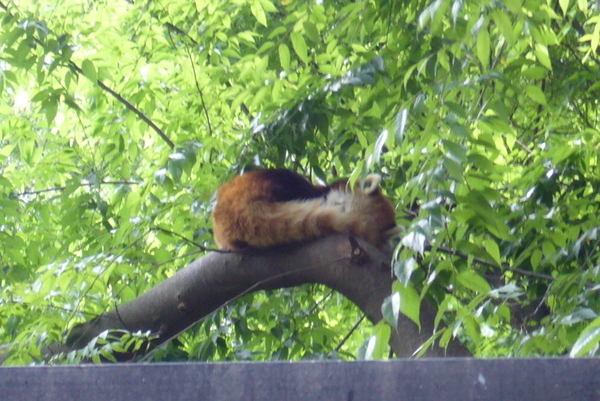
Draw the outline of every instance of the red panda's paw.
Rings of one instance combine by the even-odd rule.
[[[385,242],[390,242],[393,238],[398,237],[404,232],[403,228],[397,225],[393,227],[382,232],[382,237],[384,238]]]
[[[336,210],[341,213],[345,213],[348,209],[348,205],[350,200],[350,195],[346,192],[338,190],[331,190],[327,195],[324,204],[328,207],[332,207]]]
[[[397,225],[385,231],[384,232],[384,236],[385,234],[386,238],[391,238],[395,236],[397,236],[403,233],[404,232],[404,228],[400,226]]]

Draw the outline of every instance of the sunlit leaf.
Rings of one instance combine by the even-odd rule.
[[[590,43],[591,51],[596,52],[597,49],[600,41],[600,21],[596,21],[592,35]]]
[[[396,276],[405,286],[408,285],[411,276],[416,267],[416,261],[414,258],[410,258],[406,260],[398,260],[394,262],[394,272]]]
[[[408,113],[408,109],[402,109],[396,114],[395,123],[395,134],[399,144],[403,143],[405,131],[407,127]]]
[[[364,359],[368,360],[379,359],[383,358],[386,354],[389,340],[391,334],[391,330],[390,326],[381,322],[375,328],[373,337],[370,337],[367,343]]]
[[[526,94],[534,101],[543,105],[547,105],[546,99],[544,94],[542,90],[537,86],[530,85],[525,88],[525,90]]]
[[[97,81],[97,72],[96,68],[91,60],[87,59],[85,59],[82,63],[82,68],[84,76],[94,83]]]
[[[380,163],[382,154],[384,150],[384,147],[388,137],[388,131],[384,129],[378,137],[374,145],[373,151],[369,158],[369,162],[367,165],[369,169],[373,164]]]
[[[309,63],[308,53],[308,49],[306,43],[302,34],[298,32],[293,32],[289,35],[295,52],[301,60],[305,63]]]
[[[382,308],[382,313],[385,320],[393,327],[398,327],[398,320],[400,312],[401,302],[401,297],[400,293],[396,292],[390,296],[385,299]]]
[[[534,51],[537,59],[541,64],[549,70],[552,70],[552,65],[548,51],[548,49],[545,45],[539,44],[537,44]]]
[[[400,301],[400,310],[402,314],[409,318],[421,329],[420,313],[421,305],[421,298],[413,285],[403,285],[402,283],[396,282],[393,286],[393,290],[399,293]]]
[[[250,8],[252,13],[256,19],[259,23],[266,27],[267,25],[267,20],[265,12],[260,2],[258,1],[252,1],[250,4]]]
[[[596,312],[589,308],[581,308],[566,316],[561,319],[560,323],[566,325],[570,325],[578,323],[582,321],[587,320],[597,319],[598,315]]]
[[[285,44],[280,44],[278,51],[279,51],[280,64],[283,70],[288,70],[290,69],[290,52],[288,48]]]
[[[504,10],[497,9],[493,11],[492,15],[497,27],[501,32],[504,37],[511,46],[516,40],[515,35],[513,29],[513,24],[510,18]]]
[[[402,244],[420,253],[423,253],[425,249],[426,238],[423,234],[413,231],[411,231],[405,235],[402,239]]]
[[[518,298],[524,294],[523,289],[522,289],[516,285],[511,283],[498,288],[494,288],[489,292],[490,296],[500,298]]]
[[[463,5],[463,0],[454,0],[452,4],[451,12],[452,16],[453,24],[456,24]]]
[[[471,270],[465,270],[457,275],[458,282],[467,288],[480,293],[488,293],[491,289],[489,283],[475,272]]]
[[[571,357],[594,355],[598,349],[600,342],[600,318],[596,318],[583,330],[571,349],[570,354]]]
[[[486,29],[482,29],[477,36],[477,40],[476,44],[477,50],[477,55],[481,63],[485,67],[489,66],[490,59],[490,37],[489,33]]]
[[[495,241],[491,240],[485,240],[484,245],[486,250],[492,257],[498,266],[501,266],[502,262],[501,263],[500,251],[498,245]]]

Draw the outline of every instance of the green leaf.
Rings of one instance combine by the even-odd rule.
[[[444,157],[443,160],[443,164],[447,171],[449,175],[453,180],[460,181],[462,180],[462,178],[464,170],[461,164],[457,163],[455,159]]]
[[[548,51],[548,50],[547,46],[540,44],[536,44],[535,47],[534,52],[538,61],[545,67],[549,70],[552,71],[552,65]]]
[[[381,134],[378,137],[374,145],[372,153],[369,156],[367,161],[366,168],[369,169],[375,164],[379,164],[381,161],[381,156],[388,137],[388,130],[383,130]]]
[[[500,9],[497,9],[492,12],[492,15],[496,25],[511,47],[516,41],[516,37],[513,31],[513,24],[509,16],[505,11]]]
[[[596,312],[589,308],[579,308],[573,312],[563,317],[560,321],[561,324],[566,325],[572,325],[588,320],[597,319],[598,315]]]
[[[298,56],[305,64],[309,64],[308,49],[306,43],[302,34],[298,32],[293,32],[289,35],[295,52]]]
[[[396,138],[399,144],[403,143],[404,135],[406,131],[408,116],[408,109],[404,108],[399,111],[396,115],[395,122],[395,132]]]
[[[416,267],[416,260],[412,257],[405,260],[398,260],[394,262],[394,272],[396,276],[400,281],[400,282],[406,286],[409,282],[411,276]]]
[[[487,281],[472,270],[464,270],[456,276],[458,282],[465,287],[478,293],[486,294],[490,292],[491,288]]]
[[[97,81],[97,72],[96,68],[91,60],[87,59],[85,59],[82,63],[82,69],[84,76],[94,83],[98,82]]]
[[[489,66],[490,60],[490,36],[488,31],[484,27],[479,33],[477,37],[476,47],[477,51],[477,55],[483,67],[486,68]]]
[[[267,27],[267,20],[265,12],[263,8],[263,7],[259,1],[253,1],[250,5],[251,12],[258,22],[262,25],[266,27]]]
[[[303,25],[304,31],[309,40],[315,44],[320,42],[321,41],[319,33],[317,28],[315,24],[309,21],[305,21]]]
[[[401,313],[412,320],[419,328],[421,327],[420,316],[421,298],[415,288],[410,284],[405,286],[401,283],[397,281],[393,285],[393,291],[394,291],[400,294],[400,309]]]
[[[591,51],[595,53],[597,50],[600,40],[600,19],[598,20],[597,20],[595,25],[594,28],[591,39],[590,44]]]
[[[364,358],[366,360],[382,359],[387,356],[387,352],[389,340],[391,335],[391,329],[389,325],[383,322],[381,322],[376,325],[373,336],[371,336],[367,342]]]
[[[394,292],[391,296],[387,297],[382,305],[382,312],[384,319],[388,322],[391,327],[398,327],[398,320],[400,312],[401,300],[400,293]]]
[[[452,160],[461,165],[467,161],[467,151],[465,147],[456,143],[447,140],[443,140],[442,142],[446,150],[448,155]]]
[[[283,70],[288,71],[290,70],[290,52],[288,47],[284,44],[280,44],[278,49],[280,61],[280,64]]]
[[[542,244],[542,250],[543,254],[546,259],[553,259],[553,258],[556,253],[556,249],[554,245],[554,244],[549,241],[544,241]]]
[[[573,345],[570,352],[570,357],[590,356],[594,355],[600,343],[600,317],[592,321],[581,333]]]
[[[490,239],[485,239],[484,244],[486,250],[494,260],[498,266],[502,266],[501,258],[500,255],[500,251],[498,245],[495,241]]]
[[[543,92],[540,87],[532,85],[528,85],[525,89],[525,93],[533,100],[538,103],[543,105],[547,105],[546,98]]]
[[[532,253],[530,258],[530,262],[532,267],[534,270],[538,270],[538,268],[542,259],[542,253],[539,249],[535,249]]]
[[[41,109],[45,111],[46,117],[47,122],[49,126],[52,126],[58,111],[58,99],[54,96],[48,96],[42,103]]]
[[[9,193],[13,190],[13,186],[10,180],[9,180],[4,176],[0,173],[0,189],[2,189],[0,192],[3,193]],[[11,149],[14,149],[14,146],[7,146],[6,148],[12,151]],[[1,156],[4,154],[2,154],[4,150],[3,148],[0,148],[0,156]],[[9,153],[11,152],[6,152]]]

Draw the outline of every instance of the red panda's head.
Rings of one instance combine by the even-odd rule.
[[[362,238],[382,249],[388,248],[390,239],[401,232],[401,228],[396,224],[395,215],[395,209],[393,203],[385,197],[379,187],[381,180],[381,176],[377,174],[370,174],[365,177],[364,181],[356,183],[353,189],[349,189],[347,178],[336,182],[330,186],[331,190],[343,191],[352,193],[351,202],[351,207],[354,213],[360,215],[361,219],[357,221],[357,226],[353,227],[352,234]]]

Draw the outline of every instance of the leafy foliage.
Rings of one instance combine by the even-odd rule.
[[[4,291],[0,303],[0,342],[13,344],[10,364],[27,364],[39,356],[41,345],[58,340],[76,323],[136,297],[199,255],[198,246],[211,247],[210,217],[212,194],[221,183],[248,165],[285,166],[325,179],[375,170],[385,173],[387,194],[398,203],[398,218],[409,228],[395,254],[394,271],[399,280],[389,301],[383,307],[387,322],[393,324],[400,311],[416,321],[422,299],[438,305],[438,321],[449,324],[434,335],[445,341],[457,334],[477,356],[596,355],[598,350],[599,273],[600,138],[599,125],[600,22],[594,1],[389,1],[174,1],[163,3],[45,1],[0,3],[0,282]],[[225,308],[153,355],[158,359],[214,360],[385,357],[390,330],[384,323],[351,331],[360,316],[350,302],[316,285],[269,294],[253,294]]]

